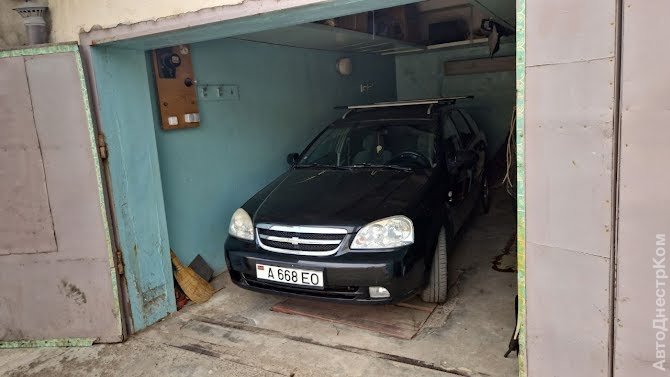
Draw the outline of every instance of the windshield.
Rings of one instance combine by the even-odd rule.
[[[376,166],[431,167],[435,165],[435,127],[428,123],[418,124],[381,123],[377,122],[369,125],[353,124],[344,126],[330,127],[313,143],[303,155],[298,166],[313,165],[345,166],[350,167],[375,165]]]

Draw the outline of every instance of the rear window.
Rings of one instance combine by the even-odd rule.
[[[446,154],[449,158],[453,157],[457,150],[461,149],[459,137],[455,127],[452,120],[448,117],[443,117],[443,138],[445,142],[444,144]]]
[[[462,143],[465,148],[473,141],[475,136],[473,131],[469,126],[465,118],[457,111],[452,111],[449,116],[456,128],[459,134]]]
[[[470,126],[470,128],[476,132],[479,129],[476,123],[472,117],[466,112],[462,110],[458,111],[461,113],[466,120]]]

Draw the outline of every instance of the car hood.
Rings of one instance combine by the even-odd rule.
[[[253,213],[254,223],[268,223],[298,225],[337,225],[353,228],[381,218],[399,214],[411,215],[407,212],[416,207],[425,190],[430,177],[428,172],[409,172],[385,169],[326,170],[307,168],[303,169],[292,169],[259,193],[260,197],[253,198],[250,202],[258,203]]]

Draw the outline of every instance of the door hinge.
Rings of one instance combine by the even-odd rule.
[[[97,136],[98,142],[98,146],[99,156],[102,160],[106,160],[108,156],[108,151],[107,146],[104,135],[100,133]]]
[[[119,275],[123,275],[124,273],[124,267],[123,258],[121,250],[117,250],[116,252],[117,266],[117,272]]]

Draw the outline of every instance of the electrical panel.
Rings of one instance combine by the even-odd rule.
[[[161,118],[161,129],[169,130],[198,127],[200,123],[200,118],[198,110],[198,97],[191,58],[190,48],[187,44],[178,46],[154,50],[152,54],[154,73]]]

